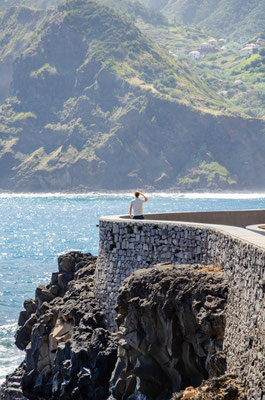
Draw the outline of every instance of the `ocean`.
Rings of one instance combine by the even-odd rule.
[[[0,383],[4,380],[6,375],[14,370],[24,358],[24,353],[18,350],[14,344],[14,335],[17,328],[18,313],[23,309],[23,303],[26,298],[34,298],[36,287],[41,284],[47,284],[50,279],[51,273],[57,271],[57,256],[74,249],[96,255],[98,251],[98,229],[97,225],[99,217],[104,215],[125,214],[129,212],[130,201],[133,197],[131,193],[105,194],[90,193],[88,194],[0,194],[0,339]],[[203,194],[145,193],[150,200],[144,206],[145,213],[154,212],[199,211],[222,210],[259,209],[265,209],[265,193],[239,194]]]

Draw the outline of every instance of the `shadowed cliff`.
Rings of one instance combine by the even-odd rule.
[[[59,272],[53,274],[49,285],[37,287],[35,299],[30,299],[24,302],[25,311],[21,312],[19,319],[20,327],[16,335],[16,345],[26,351],[25,361],[14,373],[8,376],[0,391],[1,400],[30,399],[39,400],[43,399],[52,400],[59,399],[96,400],[145,399],[149,400],[178,399],[186,399],[187,387],[200,387],[193,394],[208,392],[208,400],[215,400],[216,388],[221,387],[224,393],[229,392],[230,396],[222,399],[244,400],[244,389],[235,378],[223,375],[226,369],[226,356],[222,349],[225,326],[225,309],[227,294],[227,283],[220,268],[211,266],[189,265],[174,266],[166,264],[157,266],[147,270],[139,270],[126,280],[120,290],[117,305],[117,320],[119,328],[116,333],[110,333],[106,324],[104,312],[97,300],[97,295],[94,290],[94,271],[96,258],[88,254],[73,252],[59,257]],[[203,396],[194,398],[204,400]]]

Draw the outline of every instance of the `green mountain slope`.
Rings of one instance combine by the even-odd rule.
[[[34,34],[22,32],[22,36],[18,37],[21,27],[18,25],[15,31],[11,29],[11,35],[3,31],[4,40],[8,41],[2,48],[3,57],[21,42],[25,44],[30,34],[30,45],[22,52],[22,56],[14,65],[15,71],[12,85],[13,93],[25,96],[23,101],[30,101],[37,107],[35,99],[34,103],[28,95],[36,86],[46,86],[46,79],[54,79],[57,83],[65,81],[65,91],[67,86],[71,86],[68,80],[68,73],[76,72],[80,74],[89,62],[97,63],[103,68],[111,68],[122,78],[131,84],[171,97],[189,105],[213,112],[225,109],[225,101],[212,90],[194,74],[193,70],[184,62],[178,62],[161,51],[161,49],[148,39],[131,23],[106,7],[102,7],[91,1],[79,1],[68,1],[63,5],[59,6],[58,11],[50,12],[37,24]],[[7,19],[12,21],[22,13],[26,13],[27,9],[13,9],[3,16],[1,24]],[[27,69],[27,74],[22,81],[19,71]],[[75,49],[74,40],[81,40],[81,47]],[[8,31],[10,30],[10,22],[6,23]],[[34,10],[27,10],[31,16]],[[67,34],[70,42],[66,44]],[[50,45],[54,40],[54,47]],[[72,59],[73,52],[76,58]],[[182,94],[185,87],[185,96]]]
[[[57,6],[61,1],[62,0],[0,0],[0,12],[8,9],[15,6],[26,6],[31,7],[37,9],[42,9],[53,8]]]
[[[112,8],[118,12],[126,15],[134,21],[135,21],[139,18],[145,22],[156,26],[159,25],[168,25],[167,19],[161,12],[157,11],[152,8],[146,7],[138,1],[122,0],[96,0],[100,3]]]
[[[265,48],[262,46],[256,54],[240,55],[240,48],[236,47],[230,50],[224,50],[209,56],[205,57],[202,61],[196,62],[197,71],[208,83],[213,88],[215,88],[216,92],[223,96],[240,111],[250,116],[265,119],[265,85],[264,81],[265,63]]]
[[[140,0],[143,5],[150,6],[161,11],[172,20],[187,25],[197,25],[209,32],[220,37],[232,34],[237,37],[244,36],[251,36],[256,33],[264,31],[265,0],[252,0],[251,2],[243,0],[204,0],[200,1],[194,0]]]
[[[155,18],[150,18],[152,8],[148,8],[136,2],[117,0],[100,0],[105,4],[134,18],[139,29],[166,51],[175,57],[182,58],[195,70],[202,79],[207,81],[209,87],[215,91],[240,112],[252,117],[265,118],[264,101],[264,83],[262,77],[264,70],[264,58],[262,54],[242,55],[240,50],[249,43],[255,43],[260,34],[252,36],[249,40],[239,41],[232,40],[225,36],[215,47],[213,53],[203,54],[203,58],[194,62],[188,53],[195,50],[200,51],[200,44],[214,38],[200,28],[190,25],[169,24],[166,20],[159,18],[162,14],[154,14]],[[208,5],[203,12],[198,9],[203,6],[200,2],[196,2],[193,12],[189,14],[190,20],[184,21],[190,24],[193,18],[200,16],[200,18],[211,18],[212,13],[217,12],[217,4],[212,3],[212,8]],[[247,27],[252,26],[262,4],[258,3],[258,10],[254,7],[248,16]],[[231,16],[235,15],[241,25],[240,17],[245,15],[246,8],[240,8],[239,14],[233,10]],[[168,2],[155,3],[150,1],[145,4],[151,6],[156,4],[158,9],[166,6]],[[185,2],[178,1],[178,5],[181,9]],[[253,5],[248,5],[247,9],[251,9]],[[186,2],[187,11],[189,9],[188,2]],[[230,2],[229,7],[234,6]],[[262,45],[260,51],[262,52]]]
[[[23,7],[20,8],[12,7],[5,13],[0,13],[0,24],[1,28],[0,33],[0,77],[1,75],[0,84],[0,102],[5,100],[4,99],[9,95],[13,77],[13,64],[15,59],[24,51],[34,38],[35,34],[35,29],[37,29],[38,25],[42,20],[45,14],[44,11],[39,11],[30,9]]]
[[[185,60],[196,72],[201,79],[207,82],[208,86],[225,99],[234,108],[239,112],[252,117],[265,118],[265,110],[264,106],[265,94],[264,74],[265,70],[265,46],[261,45],[253,50],[253,54],[249,54],[243,50],[250,43],[255,44],[258,38],[257,34],[248,41],[241,43],[233,41],[215,40],[216,44],[211,52],[204,52],[201,49],[201,44],[214,39],[201,30],[192,26],[155,26],[141,22],[137,22],[140,29],[154,41],[179,60]],[[200,51],[200,57],[195,60],[189,53],[192,51]]]
[[[264,187],[264,121],[243,119],[217,94],[208,87],[185,62],[176,61],[143,35],[132,23],[109,9],[91,1],[74,0],[65,2],[56,10],[37,15],[35,25],[28,25],[28,32],[23,31],[21,19],[21,34],[10,28],[22,13],[37,13],[37,11],[13,8],[1,16],[1,26],[5,26],[1,51],[2,57],[0,65],[5,61],[10,48],[12,63],[12,78],[8,89],[9,95],[0,107],[0,188],[25,191],[124,189],[139,187],[193,189],[247,189]]]

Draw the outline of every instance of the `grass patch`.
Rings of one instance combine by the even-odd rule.
[[[56,68],[47,63],[46,64],[42,66],[42,67],[35,71],[32,71],[30,74],[31,78],[38,78],[43,77],[46,75],[56,75],[58,74]]]

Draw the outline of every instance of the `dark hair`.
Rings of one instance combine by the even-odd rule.
[[[138,198],[140,194],[140,192],[139,191],[135,191],[135,197]]]

